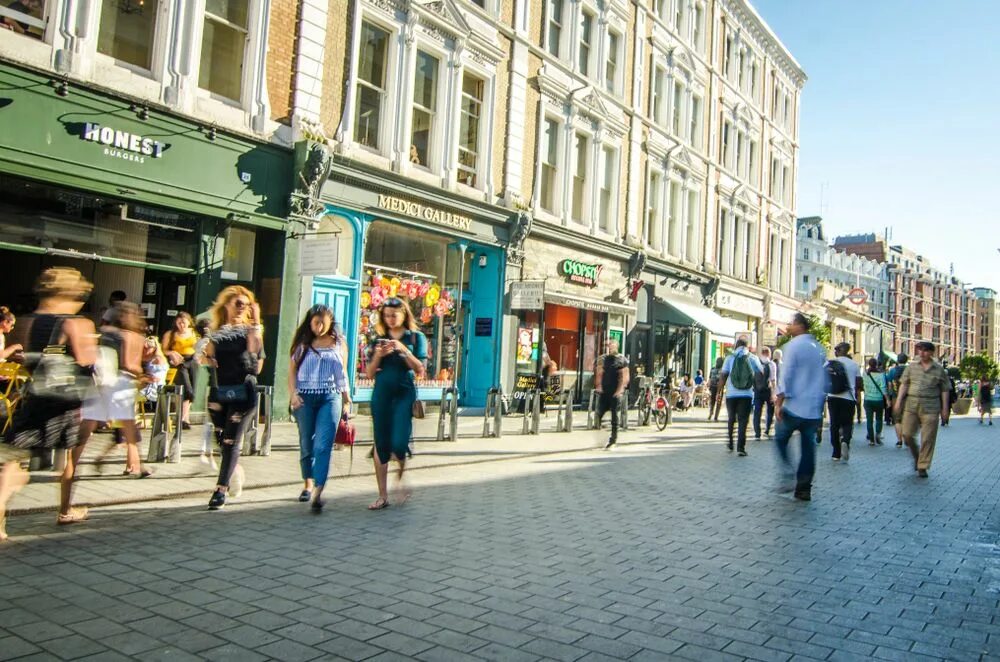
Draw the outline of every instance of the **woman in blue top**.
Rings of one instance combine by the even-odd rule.
[[[301,474],[305,484],[299,496],[300,503],[312,500],[312,511],[321,513],[324,503],[321,497],[328,477],[331,454],[339,422],[349,409],[350,401],[345,368],[347,364],[346,343],[337,329],[333,311],[325,305],[314,305],[307,313],[295,334],[290,353],[293,369],[289,373],[288,380],[291,408],[299,430]]]
[[[372,511],[388,507],[387,478],[387,464],[394,456],[399,464],[398,481],[402,482],[408,445],[412,434],[412,411],[416,396],[415,380],[423,376],[427,354],[427,339],[417,328],[413,314],[404,300],[393,297],[387,299],[380,309],[375,329],[377,335],[368,348],[367,376],[375,381],[371,404],[373,420],[375,451],[373,455],[379,496],[369,507]],[[404,491],[403,500],[408,496]]]

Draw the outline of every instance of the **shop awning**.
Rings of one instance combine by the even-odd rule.
[[[657,298],[657,302],[665,306],[666,317],[665,321],[675,324],[701,328],[714,334],[732,339],[738,331],[747,331],[746,323],[742,321],[724,318],[709,308],[695,304]]]
[[[564,295],[552,292],[545,292],[544,297],[545,302],[558,305],[605,313],[612,313],[626,315],[635,315],[636,311],[634,305],[629,306],[597,299],[568,295]]]

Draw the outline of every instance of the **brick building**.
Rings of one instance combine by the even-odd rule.
[[[977,298],[977,341],[976,352],[988,354],[993,360],[1000,360],[1000,300],[996,291],[990,288],[978,287],[972,289]]]

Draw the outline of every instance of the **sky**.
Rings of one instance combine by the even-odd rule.
[[[1000,203],[995,192],[1000,188],[1000,42],[995,32],[1000,21],[1000,0],[749,0],[807,73],[800,114],[800,161],[797,215],[821,215],[828,236],[890,230],[892,243],[909,247],[946,272],[953,263],[956,277],[973,285],[1000,288]]]

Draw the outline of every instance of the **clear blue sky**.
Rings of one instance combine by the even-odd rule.
[[[995,193],[1000,187],[1000,23],[1000,0],[749,0],[807,72],[801,111],[798,216],[822,215],[829,235],[892,230],[892,243],[906,246],[929,258],[933,265],[946,271],[952,262],[960,279],[1000,290],[1000,206]]]

